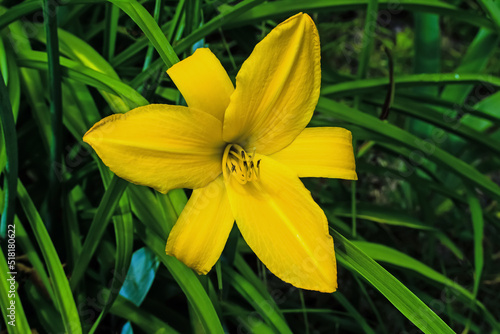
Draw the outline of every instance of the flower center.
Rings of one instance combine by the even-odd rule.
[[[224,151],[222,162],[222,166],[224,178],[226,179],[230,176],[233,176],[239,183],[244,184],[258,179],[260,174],[260,159],[255,161],[255,149],[251,155],[247,153],[239,144],[228,144]]]

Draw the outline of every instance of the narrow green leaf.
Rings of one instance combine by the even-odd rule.
[[[483,9],[490,17],[495,25],[498,34],[499,31],[500,33],[500,9],[498,4],[499,3],[492,0],[478,0],[479,5],[483,8]]]
[[[64,70],[63,76],[73,79],[77,81],[94,87],[101,90],[113,93],[117,95],[129,104],[129,109],[148,104],[148,101],[143,98],[137,91],[121,81],[70,60],[61,57],[61,64]],[[33,51],[29,53],[25,53],[19,57],[18,62],[19,65],[25,67],[46,70],[48,69],[46,53]]]
[[[260,334],[275,334],[276,330],[272,327],[268,325],[260,319],[260,317],[254,315],[254,311],[250,311],[243,308],[236,303],[232,303],[222,302],[226,313],[230,314],[235,316],[239,323],[249,330],[249,333]]]
[[[116,252],[115,257],[116,259],[113,278],[109,290],[109,294],[105,306],[89,332],[91,334],[95,332],[103,318],[105,317],[119,295],[121,288],[125,282],[123,278],[128,271],[131,262],[133,247],[133,227],[133,221],[129,211],[128,213],[121,215],[123,219],[116,219],[116,216],[113,220],[115,232],[116,246]],[[129,207],[128,199],[126,195],[123,195],[119,202],[121,207]]]
[[[19,181],[17,190],[19,200],[31,226],[31,228],[39,246],[46,264],[54,288],[55,302],[62,317],[65,329],[69,333],[82,333],[81,325],[78,312],[76,306],[67,278],[58,255],[42,220],[21,181]]]
[[[441,39],[440,16],[433,14],[418,12],[413,13],[414,19],[415,41],[414,46],[415,54],[413,58],[414,62],[414,74],[427,73],[437,73],[441,72]],[[418,120],[412,119],[409,123],[410,132],[424,138],[428,137],[432,132],[433,127]],[[422,95],[429,96],[438,96],[438,87],[434,86],[415,87],[414,91],[418,94],[420,100]]]
[[[114,79],[121,80],[112,66],[92,47],[83,40],[64,30],[60,29],[58,30],[61,53],[71,59],[76,61],[93,70],[106,74]],[[136,106],[135,104],[131,105],[127,104],[125,100],[109,91],[99,91],[103,96],[115,113],[120,112],[125,112]],[[36,38],[46,44],[46,40],[44,34],[37,34]],[[136,101],[141,99],[137,96]]]
[[[385,245],[363,241],[351,241],[353,245],[357,247],[368,256],[377,261],[381,261],[417,272],[427,278],[449,287],[458,292],[471,301],[474,299],[473,294],[452,280],[410,256]]]
[[[191,306],[194,310],[200,321],[202,326],[207,333],[223,333],[224,331],[213,305],[203,287],[193,271],[175,258],[167,255],[164,250],[166,241],[159,237],[157,234],[148,228],[142,235],[142,239],[151,250],[155,253],[177,282],[187,298]]]
[[[39,0],[27,0],[12,7],[6,12],[0,16],[0,30],[1,30],[13,22],[18,20],[24,16],[28,15],[42,9],[42,2]]]
[[[111,3],[106,4],[105,21],[106,22],[104,32],[104,52],[103,52],[105,56],[108,61],[112,59],[114,55],[115,51],[117,33],[119,14],[119,8]]]
[[[334,116],[341,120],[348,121],[370,130],[375,133],[385,136],[404,146],[421,152],[426,158],[439,164],[453,171],[463,178],[468,180],[485,190],[497,198],[500,198],[500,187],[487,177],[468,164],[452,155],[431,144],[431,152],[428,151],[429,143],[391,124],[380,121],[376,117],[369,115],[348,107],[340,103],[324,98],[320,98],[317,109],[323,112]]]
[[[20,221],[17,216],[15,216],[16,236],[16,242],[18,242],[24,252],[28,257],[31,264],[36,271],[48,294],[53,300],[55,297],[52,284],[46,271],[45,267],[29,237],[26,230],[23,225]]]
[[[357,78],[364,79],[366,76],[367,71],[371,54],[373,50],[375,30],[377,24],[378,12],[378,0],[369,0],[366,10],[366,15],[363,36],[363,40],[361,53],[359,58],[357,74]]]
[[[475,194],[473,189],[467,189],[467,199],[470,209],[473,229],[474,241],[474,262],[475,268],[474,281],[474,285],[473,292],[475,298],[479,290],[484,263],[484,252],[483,248],[484,230],[484,225],[483,212],[478,196]]]
[[[421,222],[413,216],[411,216],[403,212],[375,206],[376,205],[359,204],[357,208],[357,217],[379,223],[411,228],[425,230],[433,230],[436,229]],[[343,217],[351,217],[352,214],[349,205],[337,205],[332,212],[336,215]]]
[[[500,86],[500,78],[491,75],[475,74],[443,73],[437,74],[426,74],[404,75],[395,77],[395,85],[399,88],[453,84],[489,84],[493,86]],[[321,91],[322,95],[331,95],[336,97],[357,95],[372,92],[379,90],[386,90],[389,83],[389,78],[378,78],[376,79],[367,79],[345,82],[333,85],[324,86]]]
[[[455,71],[457,73],[481,73],[486,67],[490,59],[498,45],[500,40],[498,34],[488,29],[481,28],[478,32],[474,39],[467,49],[466,53],[462,58],[460,64]],[[455,105],[464,103],[467,97],[474,87],[473,85],[449,85],[451,86],[446,86],[441,94],[441,98],[453,102]]]
[[[255,309],[269,325],[273,326],[278,333],[292,333],[291,329],[290,329],[282,316],[273,306],[275,302],[270,302],[247,280],[241,275],[232,270],[227,266],[223,266],[223,272],[228,281]]]
[[[375,334],[374,330],[369,326],[365,319],[358,311],[340,291],[336,291],[333,295],[333,296],[348,312],[356,321],[361,328],[363,329],[364,333],[371,334]]]
[[[40,75],[37,70],[19,67],[20,78],[23,88],[23,93],[30,107],[32,115],[37,125],[38,130],[41,134],[42,143],[47,153],[50,151],[52,137],[51,133],[50,114],[46,102],[44,92],[45,92]],[[17,61],[19,54],[32,51],[30,42],[26,34],[25,26],[19,21],[12,23],[9,27],[10,35],[17,48],[18,54],[15,55]],[[44,59],[47,59],[46,54]]]
[[[252,8],[263,2],[263,0],[244,0],[228,10],[216,16],[186,37],[181,40],[175,45],[174,50],[179,54],[187,50],[196,42],[225,25],[234,20]],[[149,71],[145,71],[138,75],[130,84],[133,87],[137,87],[150,77],[154,72],[160,70],[164,65],[160,60],[156,60],[151,65]]]
[[[125,12],[140,28],[146,35],[149,40],[154,46],[167,67],[171,66],[179,61],[177,55],[162,31],[154,19],[144,7],[135,0],[121,1],[123,0],[108,0]]]
[[[51,167],[60,165],[62,160],[63,136],[63,117],[61,73],[59,58],[58,21],[57,22],[58,12],[58,4],[52,0],[43,0],[43,13],[45,30],[47,42],[47,50],[48,64],[50,103],[51,130],[52,139],[50,149]],[[61,196],[61,192],[59,176],[54,168],[49,168],[49,183],[47,200],[48,210],[48,214],[46,223],[49,228],[57,228],[57,216],[61,209],[62,204],[60,200]]]
[[[433,334],[442,333],[454,333],[445,322],[441,319],[426,305],[412,293],[409,289],[383,268],[335,230],[331,229],[335,242],[335,247],[338,260],[349,269],[361,275],[389,300],[398,310],[421,330],[425,333]]]
[[[361,241],[352,241],[352,243],[367,255],[377,261],[385,262],[414,271],[429,279],[446,286],[452,289],[463,298],[461,299],[466,303],[471,302],[477,305],[485,318],[495,329],[500,330],[500,325],[493,316],[480,301],[476,299],[475,295],[454,281],[417,260],[405,254],[387,246],[379,244]]]
[[[92,221],[91,226],[86,238],[80,255],[75,264],[75,267],[72,273],[70,282],[72,291],[76,288],[83,277],[88,265],[96,250],[115,210],[121,197],[127,186],[128,182],[114,175],[99,205],[96,213]]]
[[[0,116],[1,124],[4,140],[6,159],[5,180],[6,184],[4,193],[5,197],[4,206],[2,209],[2,214],[0,226],[0,238],[5,239],[7,234],[7,226],[13,224],[13,222],[15,211],[15,205],[18,171],[18,158],[17,137],[16,126],[11,106],[9,93],[5,84],[1,70],[0,73]]]
[[[118,296],[110,311],[112,313],[135,324],[146,333],[165,334],[173,334],[178,333],[177,331],[166,323],[156,317],[149,312],[138,307],[123,297]]]
[[[328,11],[339,12],[353,10],[360,10],[364,9],[370,0],[283,0],[279,1],[266,2],[247,12],[232,24],[241,26],[260,21],[293,15],[299,12],[316,12],[323,13]],[[495,26],[489,19],[473,13],[469,10],[461,10],[458,7],[443,1],[429,0],[406,0],[403,2],[395,2],[392,0],[379,0],[379,8],[388,11],[393,14],[399,13],[402,9],[413,12],[417,11],[438,14],[452,17],[453,19],[463,21],[475,26],[482,26],[490,28]]]
[[[10,270],[2,249],[0,249],[0,306],[2,309],[2,314],[5,326],[9,334],[23,334],[31,332],[18,292],[19,284],[16,280],[18,277],[15,272],[12,276],[11,273],[15,270]],[[20,224],[16,224],[17,228]],[[14,233],[15,236],[15,229],[13,229]]]
[[[439,127],[444,130],[448,131],[468,140],[471,143],[475,143],[482,147],[486,147],[497,154],[500,154],[500,143],[485,136],[480,132],[473,129],[466,124],[457,125],[460,121],[451,119],[455,112],[454,110],[447,110],[443,113],[436,108],[432,107],[420,102],[403,98],[397,98],[393,106],[394,110],[405,114]],[[369,97],[366,99],[370,102],[375,102],[379,105],[382,105],[382,100],[379,98],[373,98]],[[430,133],[422,135],[424,138],[428,138],[432,136]]]

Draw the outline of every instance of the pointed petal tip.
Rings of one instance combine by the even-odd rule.
[[[177,221],[169,234],[165,250],[167,255],[173,256],[195,271],[200,275],[206,275],[218,261],[223,250],[230,232],[234,224],[234,219],[227,196],[222,175],[203,188],[195,189]]]
[[[190,266],[185,263],[180,256],[176,255],[176,254],[175,250],[170,247],[169,248],[169,243],[167,240],[167,243],[165,251],[166,255],[171,256],[175,258],[186,266],[194,271],[199,275],[206,275],[211,269],[211,267],[207,269],[206,267],[202,268],[201,268],[194,266]]]
[[[315,291],[323,293],[332,293],[336,291],[338,287],[337,279],[336,274],[336,270],[334,275],[330,277],[318,277],[317,280],[310,280],[310,279],[303,281],[299,281],[295,280],[293,283],[291,280],[278,276],[282,280],[298,288],[306,290]]]
[[[209,48],[198,48],[194,53],[181,61],[175,64],[167,70],[167,73],[175,84],[186,101],[189,107],[205,111],[222,121],[224,117],[224,113],[230,101],[230,97],[234,90],[233,84],[227,73],[217,57],[211,52]]]
[[[279,24],[278,26],[281,25],[289,23],[294,20],[298,20],[303,21],[312,25],[315,26],[315,24],[313,20],[307,13],[300,12],[296,14],[295,14]]]
[[[310,121],[318,100],[321,85],[320,48],[319,36],[315,25],[310,15],[299,13],[282,22],[257,44],[251,54],[243,64],[236,77],[236,89],[232,95],[224,117],[223,139],[227,142],[239,142],[250,147],[255,146],[261,154],[271,154],[277,152],[291,143]]]
[[[92,136],[93,138],[92,133],[93,127],[87,131],[82,138],[83,142],[84,142],[92,146],[92,141],[93,143]]]

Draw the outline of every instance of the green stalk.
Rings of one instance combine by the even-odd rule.
[[[61,210],[60,196],[61,192],[60,185],[61,181],[60,168],[62,161],[62,131],[63,127],[62,118],[62,97],[61,74],[59,59],[59,52],[57,16],[57,3],[52,0],[43,0],[43,11],[44,21],[47,43],[48,67],[50,98],[50,108],[52,132],[50,151],[49,190],[48,191],[48,217],[47,224],[49,231],[53,223],[57,221],[57,216]]]
[[[0,229],[0,236],[2,239],[6,237],[7,230],[7,226],[13,224],[15,209],[15,202],[17,185],[18,171],[18,153],[16,127],[9,96],[9,93],[4,81],[3,76],[0,69],[0,119],[4,136],[7,161],[5,173],[6,177],[4,209],[2,213]]]
[[[150,43],[149,43],[143,67],[143,70],[146,70],[149,66],[152,61],[154,49],[154,46]],[[155,5],[153,17],[157,25],[160,21],[160,14],[162,6],[162,0],[155,0]]]
[[[369,63],[370,56],[373,50],[375,29],[376,28],[378,12],[378,0],[369,0],[367,7],[361,54],[360,54],[357,72],[357,78],[362,79],[366,78],[367,71]],[[356,237],[357,222],[356,219],[356,200],[357,182],[353,181],[351,183],[351,199],[352,221],[352,234],[355,239]],[[361,98],[360,96],[356,96],[354,100],[354,108],[359,109]],[[355,147],[355,141],[353,144],[353,150]]]
[[[149,100],[153,92],[155,91],[158,84],[158,79],[161,71],[157,71],[157,72],[150,80],[146,81],[144,85],[140,89],[140,91],[145,98]],[[148,46],[143,66],[143,71],[146,71],[150,65],[153,59],[154,51],[154,47],[152,43],[148,43]],[[160,13],[162,6],[162,0],[155,0],[154,17],[154,21],[159,25],[160,17]]]
[[[178,29],[181,17],[184,11],[185,0],[180,0],[176,8],[174,16],[171,21],[172,23],[169,29],[166,34],[167,40],[171,42],[172,44],[172,39],[174,38],[174,34]]]
[[[117,31],[119,15],[119,8],[111,3],[107,3],[106,8],[105,17],[106,27],[104,35],[104,55],[109,62],[113,58],[115,51]]]
[[[370,56],[372,53],[374,42],[375,29],[377,24],[378,4],[378,0],[369,0],[367,7],[362,47],[362,50],[360,55],[358,68],[357,73],[357,77],[362,79],[366,77]]]
[[[306,334],[309,334],[310,332],[309,327],[309,323],[307,313],[307,311],[303,294],[303,292],[300,288],[299,290],[299,294],[301,305],[303,315],[304,319],[305,328],[306,330]]]

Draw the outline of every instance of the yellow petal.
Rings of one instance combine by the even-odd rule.
[[[303,130],[310,120],[318,100],[320,88],[321,75],[320,64],[320,47],[318,34],[313,21],[307,14],[298,14],[285,21],[272,30],[255,48],[251,55],[244,63],[236,78],[236,87],[225,115],[223,135],[224,140],[229,143],[238,143],[250,151],[255,147],[258,153],[267,155],[278,151],[292,142],[299,133]]]
[[[321,127],[319,128],[306,128],[291,144],[280,151],[271,155],[272,158],[286,165],[297,173],[298,177],[324,177],[357,180],[357,176],[355,170],[355,161],[353,152],[351,132],[343,128]]]
[[[228,176],[225,181],[232,210],[238,227],[247,243],[270,271],[283,280],[299,288],[328,292],[333,292],[337,287],[336,263],[332,237],[329,235],[326,217],[321,209],[314,201],[309,193],[292,170],[270,158],[263,156],[256,156],[261,159],[259,180],[249,182],[243,185],[237,182],[233,176]]]
[[[221,254],[234,222],[225,187],[222,176],[220,176],[206,187],[194,190],[187,204],[171,232],[168,239],[166,247],[166,253],[175,257],[200,274],[207,274],[219,258]]]
[[[194,188],[203,187],[216,178],[221,172],[221,156],[224,146],[221,137],[221,122],[211,115],[195,109],[177,106],[154,104],[134,109],[124,114],[116,114],[105,118],[93,126],[85,135],[83,140],[92,146],[104,163],[117,175],[131,182],[152,187],[163,193],[175,188]]]
[[[169,68],[167,72],[183,96],[188,106],[210,113],[222,122],[224,117],[224,113],[229,103],[230,97],[234,90],[233,85],[224,68],[214,54],[207,48],[201,48],[196,50],[194,54]]]

